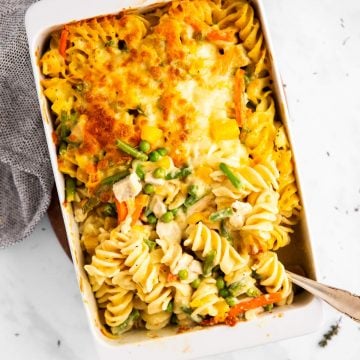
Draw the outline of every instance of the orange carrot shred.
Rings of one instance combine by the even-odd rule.
[[[238,69],[235,75],[234,99],[234,100],[236,120],[239,126],[243,126],[246,115],[246,110],[245,103],[243,99],[243,95],[245,92],[245,85],[244,72],[242,69]]]
[[[127,207],[126,202],[119,202],[119,201],[115,199],[116,206],[117,210],[118,218],[118,224],[119,224],[123,221],[124,221],[127,216],[128,212],[128,211]]]
[[[234,34],[230,32],[228,32],[217,30],[213,30],[207,34],[207,39],[211,41],[229,41],[227,42],[234,40]]]
[[[230,318],[227,320],[230,320],[238,315],[247,311],[253,309],[278,302],[282,300],[282,294],[281,292],[277,292],[275,293],[262,295],[258,297],[253,298],[246,301],[241,302],[238,304],[232,307],[229,312],[227,317]]]
[[[132,224],[133,226],[140,217],[143,209],[147,204],[148,198],[148,196],[143,194],[139,194],[135,199],[135,209],[132,215]]]
[[[59,44],[59,52],[64,58],[66,54],[65,53],[67,47],[67,43],[69,32],[67,29],[63,29],[61,33]]]
[[[167,282],[171,282],[180,280],[179,279],[178,276],[173,274],[170,272],[169,272],[167,276]]]

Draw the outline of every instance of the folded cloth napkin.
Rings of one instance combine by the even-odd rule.
[[[46,211],[50,201],[53,179],[46,142],[41,120],[31,67],[24,24],[25,11],[34,0],[1,0],[0,9],[0,249],[9,246],[25,238],[29,235]]]

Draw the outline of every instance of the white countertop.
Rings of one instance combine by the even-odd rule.
[[[335,1],[331,0],[316,1],[312,0],[264,0],[278,63],[285,84],[292,119],[290,124],[295,140],[298,165],[301,171],[313,243],[318,267],[319,279],[325,283],[360,293],[360,56],[360,2],[356,0]],[[88,327],[71,263],[58,244],[47,217],[37,227],[32,236],[22,243],[0,252],[0,359],[5,360],[35,359],[40,360],[92,360],[99,359]],[[360,358],[360,324],[342,316],[339,334],[331,340],[326,348],[319,348],[318,343],[325,331],[340,318],[340,314],[324,305],[324,322],[317,332],[301,337],[206,359],[269,359],[284,360],[339,359],[354,360]]]

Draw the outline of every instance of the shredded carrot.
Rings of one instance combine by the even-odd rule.
[[[59,52],[64,58],[65,56],[65,52],[67,47],[67,43],[69,32],[67,29],[63,29],[61,33],[59,44]]]
[[[52,134],[52,138],[53,142],[55,145],[59,145],[59,138],[55,131],[53,131]]]
[[[132,225],[134,225],[140,217],[143,209],[147,204],[148,202],[148,196],[143,194],[139,194],[135,199],[135,209],[132,215]]]
[[[179,279],[178,276],[173,274],[170,272],[169,272],[167,276],[167,282],[171,282],[180,280]]]
[[[127,207],[126,202],[119,202],[119,201],[115,199],[116,206],[117,210],[118,218],[118,224],[119,224],[124,221],[128,213],[128,211]]]
[[[242,69],[238,69],[235,75],[234,99],[236,120],[239,126],[243,126],[246,115],[246,109],[245,104],[243,99],[243,95],[245,92],[245,87],[244,72]]]
[[[207,35],[207,39],[210,41],[227,41],[229,42],[234,40],[234,34],[230,32],[228,32],[217,30],[211,30]]]
[[[225,321],[226,324],[232,326],[236,324],[236,317],[241,314],[249,310],[253,309],[278,302],[282,300],[282,292],[276,292],[276,293],[261,295],[261,296],[244,301],[232,307],[229,312]]]

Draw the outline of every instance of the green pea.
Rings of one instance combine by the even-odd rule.
[[[185,269],[183,269],[179,271],[178,275],[181,281],[182,280],[186,280],[188,277],[188,271]]]
[[[161,216],[161,221],[166,223],[171,222],[174,218],[173,212],[169,211],[167,212]]]
[[[144,140],[142,140],[139,145],[139,148],[142,152],[146,153],[150,151],[151,146],[149,142]]]
[[[197,289],[199,286],[201,282],[202,281],[198,278],[194,280],[191,282],[191,284],[192,288]]]
[[[147,216],[147,220],[149,224],[154,225],[152,224],[156,224],[157,220],[156,216],[153,214],[151,214]]]
[[[163,156],[167,155],[168,152],[166,148],[160,148],[156,150],[161,156]]]
[[[146,184],[145,184],[143,189],[144,193],[149,195],[153,194],[155,190],[153,185],[148,183]]]
[[[226,298],[230,296],[230,292],[229,291],[227,288],[222,288],[224,289],[219,290],[219,295],[224,298]]]
[[[149,160],[152,162],[157,162],[159,159],[160,161],[161,155],[156,151],[152,151],[149,155]]]
[[[169,302],[166,309],[166,312],[172,313],[173,311],[173,302]]]
[[[153,175],[156,178],[161,179],[159,178],[164,178],[166,174],[166,173],[165,169],[161,168],[158,168],[154,170]]]
[[[145,178],[145,173],[143,167],[141,165],[137,165],[136,169],[135,171],[137,175],[140,179],[140,180],[144,180]]]
[[[236,301],[234,297],[228,296],[230,297],[228,297],[225,299],[228,305],[231,306],[231,307],[236,305]]]
[[[225,282],[223,278],[222,277],[218,277],[216,280],[216,285],[219,290],[223,289],[225,286]]]

